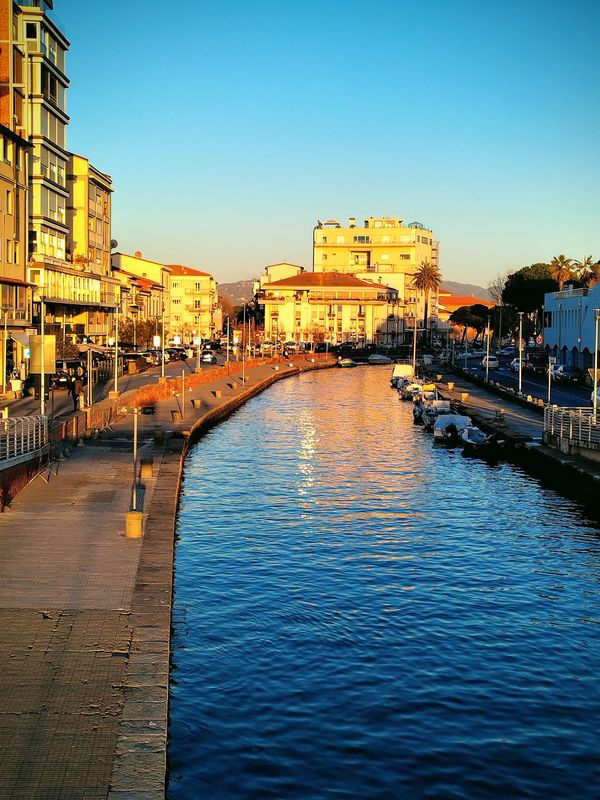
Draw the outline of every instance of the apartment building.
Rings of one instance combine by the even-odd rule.
[[[280,278],[278,272],[289,273],[294,265],[283,264],[267,267],[265,276],[261,277],[257,301],[264,306],[265,320],[265,339],[272,341],[328,342],[333,345],[351,341],[356,345],[394,343],[399,334],[396,329],[398,293],[394,288],[367,280],[363,280],[349,273],[335,272],[305,272],[302,267],[294,267],[295,274]]]
[[[354,275],[360,279],[374,282],[394,288],[398,295],[398,304],[402,318],[422,319],[424,312],[424,300],[414,288],[412,282],[416,269],[426,260],[439,267],[439,243],[435,241],[433,232],[419,222],[413,222],[405,225],[401,217],[368,217],[361,226],[357,224],[356,218],[352,217],[346,226],[334,219],[323,222],[319,221],[313,230],[313,269],[315,273],[334,272]],[[430,321],[437,319],[437,297],[432,293],[429,312]]]
[[[69,195],[67,210],[67,220],[69,232],[67,247],[73,269],[79,271],[82,276],[80,294],[86,305],[71,306],[67,312],[70,318],[69,332],[82,334],[99,344],[107,344],[114,325],[114,310],[117,304],[117,287],[120,282],[112,276],[111,253],[111,205],[112,183],[111,177],[95,168],[86,157],[70,153],[67,180]]]
[[[218,288],[214,277],[208,273],[182,265],[170,264],[171,278],[170,304],[171,308],[171,335],[179,336],[182,342],[191,342],[196,337],[203,339],[213,339],[216,333],[222,329],[222,320],[218,303]]]
[[[111,255],[112,271],[114,278],[120,282],[120,293],[122,297],[120,312],[122,319],[130,318],[135,323],[142,320],[154,320],[162,332],[163,322],[166,337],[170,330],[170,303],[171,269],[166,265],[145,258],[140,250],[132,255],[118,252]]]
[[[27,206],[27,156],[30,146],[28,142],[5,126],[0,125],[0,320],[2,340],[0,352],[0,391],[4,390],[6,382],[13,370],[20,370],[25,361],[28,337],[25,331],[31,324],[31,290],[26,280]]]

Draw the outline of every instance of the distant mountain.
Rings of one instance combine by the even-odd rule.
[[[219,283],[219,294],[227,297],[235,307],[247,302],[253,300],[253,291],[254,279],[250,279],[229,283]],[[466,295],[485,300],[493,300],[488,289],[478,285],[466,284],[450,281],[443,281],[440,287],[456,295]]]
[[[220,295],[227,297],[231,301],[232,305],[237,306],[241,305],[245,302],[253,301],[253,286],[255,281],[252,279],[247,280],[243,280],[231,283],[219,283],[218,290]]]
[[[450,292],[455,295],[462,296],[472,296],[478,299],[493,301],[493,299],[488,289],[478,285],[466,284],[450,281],[442,281],[440,288]]]

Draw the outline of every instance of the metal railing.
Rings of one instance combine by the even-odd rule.
[[[565,408],[551,405],[546,407],[544,411],[544,433],[577,442],[582,445],[600,445],[600,413],[595,414],[592,408],[584,407]]]
[[[34,416],[7,418],[0,419],[0,470],[2,467],[2,463],[40,450],[49,443],[48,428],[48,417]]]

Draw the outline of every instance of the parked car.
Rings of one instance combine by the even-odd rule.
[[[509,367],[509,369],[515,372],[518,372],[519,370],[520,359],[519,358],[515,358],[510,362]]]
[[[201,360],[202,363],[213,364],[217,364],[217,357],[211,350],[207,350],[202,353]]]
[[[516,352],[515,348],[511,346],[506,346],[496,351],[496,355],[502,357],[514,357]]]
[[[50,376],[50,389],[68,389],[71,383],[72,377],[67,371],[63,370],[58,370]]]
[[[553,377],[557,382],[568,383],[580,383],[584,381],[585,377],[585,373],[580,369],[574,366],[561,364],[555,366],[553,370]]]
[[[481,365],[485,370],[486,365],[488,369],[499,369],[499,362],[497,357],[493,356],[487,356],[487,355],[482,358]]]
[[[481,358],[486,356],[486,350],[479,349],[477,350],[473,350],[469,355],[469,357]]]
[[[179,346],[172,346],[164,349],[166,354],[168,352],[171,361],[180,360],[187,360],[187,355],[186,348]]]
[[[132,374],[146,371],[150,366],[150,364],[143,354],[138,352],[127,352],[122,355],[124,366],[128,374]]]
[[[600,386],[598,386],[596,390],[596,401],[597,409],[600,409]],[[590,405],[594,406],[594,393],[593,390],[590,396]]]

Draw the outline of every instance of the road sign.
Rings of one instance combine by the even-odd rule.
[[[544,341],[543,337],[541,334],[536,337],[536,341],[537,345],[542,345]]]

